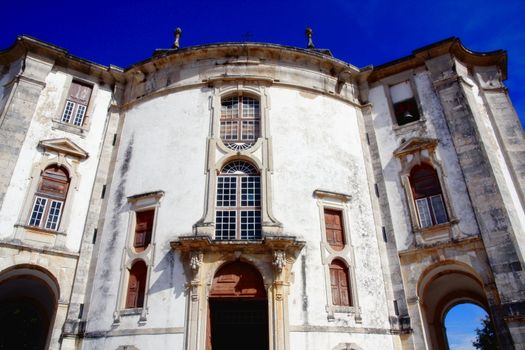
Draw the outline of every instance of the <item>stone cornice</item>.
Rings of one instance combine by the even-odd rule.
[[[393,61],[382,64],[373,68],[373,70],[367,80],[371,83],[377,81],[389,76],[425,65],[426,60],[446,54],[450,54],[466,64],[477,66],[498,66],[501,71],[503,81],[507,79],[507,52],[503,50],[499,50],[488,52],[476,52],[465,48],[459,39],[455,37],[452,37],[420,48],[413,51],[412,54]]]

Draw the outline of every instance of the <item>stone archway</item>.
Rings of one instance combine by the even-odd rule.
[[[59,294],[58,285],[52,275],[48,272],[38,267],[30,265],[14,266],[0,274],[0,330],[0,349],[23,349],[38,350],[47,348],[50,340],[51,331],[57,309]]]
[[[461,303],[472,303],[480,306],[488,312],[489,308],[487,297],[481,279],[467,266],[461,264],[445,263],[434,267],[426,272],[421,279],[418,288],[418,292],[422,306],[422,311],[427,342],[430,349],[448,349],[448,345],[447,340],[444,321],[447,312],[454,306]]]
[[[209,295],[208,322],[208,350],[234,350],[239,349],[268,350],[269,346],[268,327],[268,301],[266,291],[261,274],[253,265],[238,260],[224,265],[215,273]]]

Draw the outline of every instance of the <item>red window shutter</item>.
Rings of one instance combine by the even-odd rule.
[[[334,260],[330,265],[330,273],[332,296],[332,301],[333,305],[346,306],[352,306],[348,274],[348,270],[342,262],[338,260]]]
[[[69,99],[74,102],[86,105],[90,102],[89,101],[91,94],[92,88],[89,86],[83,85],[76,82],[72,82],[69,92]]]
[[[329,244],[333,249],[338,251],[343,249],[345,244],[344,235],[342,216],[342,212],[341,211],[325,209],[324,213],[325,219],[325,223],[326,239]]]
[[[134,248],[138,251],[143,251],[151,243],[152,229],[153,231],[154,210],[147,210],[149,211],[136,212],[136,223],[135,227]]]
[[[333,269],[331,266],[330,271],[331,284],[332,296],[332,301],[333,305],[340,305],[340,294],[338,277],[339,277],[336,269]]]
[[[345,270],[340,270],[339,273],[339,285],[341,305],[345,306],[349,306],[350,304],[349,292],[348,283],[348,277]]]
[[[127,294],[126,303],[126,308],[138,308],[143,307],[144,303],[145,292],[147,272],[147,267],[144,261],[136,261],[133,265],[130,271]]]
[[[135,308],[137,307],[138,287],[138,282],[136,276],[132,274],[130,274],[129,278],[127,294],[126,303],[126,308]]]
[[[410,177],[410,181],[415,200],[416,199],[428,197],[434,195],[441,194],[441,189],[438,176],[435,170],[429,165],[424,164],[420,166],[416,166],[411,170]]]

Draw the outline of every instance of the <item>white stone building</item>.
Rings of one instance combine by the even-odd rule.
[[[490,313],[502,349],[525,349],[525,194],[525,138],[503,82],[506,78],[506,52],[475,53],[463,47],[456,37],[414,51],[411,55],[377,67],[357,68],[333,57],[328,50],[304,49],[262,43],[231,43],[179,48],[178,35],[173,49],[157,50],[152,57],[126,69],[102,66],[71,55],[65,50],[23,35],[0,55],[0,302],[3,348],[32,349],[173,349],[198,350],[247,349],[295,350],[390,349],[446,349],[444,318],[451,306],[472,301]]]

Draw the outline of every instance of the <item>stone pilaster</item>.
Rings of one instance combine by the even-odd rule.
[[[427,68],[431,73],[434,87],[440,99],[449,131],[462,169],[469,194],[489,260],[493,272],[501,303],[500,305],[491,305],[494,322],[499,326],[498,333],[501,349],[512,349],[517,335],[504,326],[504,321],[510,317],[514,318],[513,313],[525,309],[525,287],[523,283],[525,279],[523,268],[520,262],[516,248],[511,238],[515,233],[512,225],[495,176],[497,164],[491,164],[480,128],[473,113],[473,106],[469,105],[468,98],[468,92],[463,81],[456,73],[454,59],[449,55],[444,55],[426,61]]]
[[[9,93],[8,101],[0,118],[0,206],[1,206],[10,181],[30,124],[35,112],[41,93],[45,86],[47,77],[53,67],[54,62],[28,53],[25,57],[20,59],[24,60],[20,73],[9,84],[10,88],[6,89],[6,93]]]

